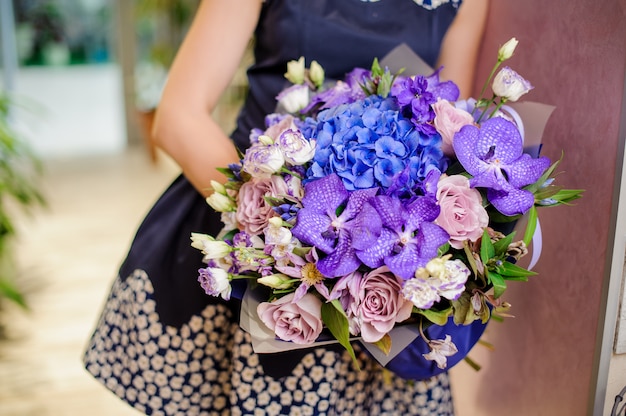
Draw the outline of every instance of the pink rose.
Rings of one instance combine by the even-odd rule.
[[[258,305],[257,312],[262,322],[275,333],[277,337],[285,341],[289,341],[299,344],[311,344],[318,338],[323,328],[323,324],[321,318],[321,310],[322,304],[321,300],[312,294],[308,293],[296,302],[292,302],[295,293],[291,293],[272,302],[263,302]]]
[[[269,223],[269,219],[277,215],[270,204],[265,200],[265,197],[281,198],[287,195],[300,197],[302,193],[302,187],[299,179],[290,176],[287,183],[283,177],[277,175],[273,175],[269,178],[255,178],[243,184],[240,189],[237,196],[237,204],[236,217],[241,229],[252,235],[261,235]]]
[[[467,240],[475,241],[483,234],[483,230],[488,224],[489,218],[487,213],[482,204],[482,198],[478,190],[469,187],[469,181],[466,177],[459,175],[447,176],[443,175],[438,183],[438,187],[436,196],[440,209],[440,213],[435,222],[443,228],[450,236],[450,245],[455,248],[459,249],[463,247],[463,241]]]
[[[358,314],[358,296],[360,289],[360,283],[362,279],[362,272],[355,271],[338,279],[333,288],[330,294],[330,300],[338,299],[347,315],[349,326],[349,331],[352,335],[357,336],[360,334],[360,322],[357,316]]]
[[[446,100],[439,100],[432,106],[435,113],[434,125],[436,129],[442,136],[442,149],[444,153],[449,156],[455,155],[452,145],[454,136],[463,126],[474,123],[473,117],[467,112],[457,108],[448,101]]]
[[[387,267],[383,266],[363,275],[359,286],[357,315],[361,324],[361,337],[366,342],[377,342],[394,327],[395,323],[404,321],[410,317],[413,306],[411,302],[405,299],[401,292],[403,283],[402,279],[391,273]]]
[[[281,121],[269,127],[264,133],[265,135],[269,136],[272,140],[276,141],[280,136],[284,132],[288,130],[297,130],[294,120],[293,116],[289,115],[284,117]]]

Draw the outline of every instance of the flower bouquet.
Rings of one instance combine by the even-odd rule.
[[[355,68],[343,80],[325,84],[323,69],[314,61],[307,70],[303,58],[289,63],[286,78],[293,84],[278,95],[277,113],[267,115],[265,129],[251,132],[251,145],[238,164],[219,169],[230,179],[224,184],[213,182],[208,204],[222,215],[224,229],[218,237],[192,233],[192,246],[202,251],[207,267],[199,270],[199,282],[208,294],[229,299],[240,278],[247,282],[247,315],[252,323],[241,324],[254,335],[268,331],[278,350],[312,346],[324,342],[339,342],[355,357],[351,342],[357,338],[384,364],[403,351],[417,338],[429,349],[410,360],[434,361],[439,369],[447,368],[449,357],[466,354],[477,339],[473,338],[460,354],[454,338],[476,323],[483,327],[492,318],[505,317],[509,306],[503,299],[507,281],[523,281],[535,273],[517,263],[526,254],[537,226],[537,207],[564,205],[579,197],[582,191],[561,189],[553,184],[557,162],[524,153],[523,122],[507,103],[514,102],[533,87],[508,66],[497,72],[500,65],[513,54],[517,42],[514,38],[499,49],[497,62],[478,100],[458,101],[459,89],[453,82],[439,80],[439,70],[429,75],[403,76],[374,61],[371,69]],[[528,226],[520,239],[507,225],[525,216]],[[441,339],[432,339],[425,334],[428,327],[445,329]],[[494,95],[490,98],[482,98],[490,82]]]

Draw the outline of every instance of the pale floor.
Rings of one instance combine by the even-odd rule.
[[[21,220],[17,256],[23,276],[20,281],[28,293],[29,313],[10,307],[3,311],[0,318],[7,326],[12,340],[0,342],[0,416],[61,416],[139,415],[90,377],[81,364],[82,351],[98,316],[99,310],[139,221],[157,197],[179,171],[168,159],[161,158],[158,166],[151,165],[144,148],[130,150],[120,155],[53,161],[47,162],[43,182],[48,206]]]

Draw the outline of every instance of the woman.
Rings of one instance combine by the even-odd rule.
[[[263,126],[263,117],[274,110],[276,94],[285,86],[286,63],[303,55],[308,63],[316,59],[326,70],[326,77],[338,79],[355,66],[369,67],[374,57],[381,58],[400,43],[406,43],[429,64],[444,67],[440,77],[456,81],[464,97],[471,93],[475,64],[487,11],[487,0],[393,0],[368,1],[353,0],[204,0],[173,64],[157,114],[154,135],[157,144],[181,166],[183,173],[167,190],[143,222],[113,288],[84,359],[87,370],[128,403],[147,414],[423,414],[444,415],[453,413],[452,398],[446,373],[422,381],[410,382],[385,372],[363,352],[359,357],[363,371],[354,371],[349,356],[336,347],[258,356],[252,350],[248,335],[238,327],[238,301],[225,302],[205,295],[197,282],[197,270],[202,266],[200,253],[189,245],[190,232],[218,233],[221,223],[205,202],[211,180],[224,181],[215,168],[238,161],[236,147],[246,149],[251,128]],[[250,90],[231,138],[223,132],[210,115],[230,81],[252,36],[255,40],[255,62],[248,70]]]

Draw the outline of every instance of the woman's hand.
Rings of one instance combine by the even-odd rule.
[[[210,180],[224,181],[224,177],[215,169],[238,161],[237,153],[232,142],[211,116],[219,99],[229,84],[241,61],[258,21],[262,0],[203,0],[186,37],[182,44],[172,65],[156,114],[153,136],[154,142],[177,162],[190,182],[204,195],[210,194]]]

